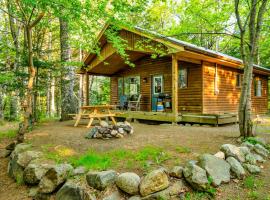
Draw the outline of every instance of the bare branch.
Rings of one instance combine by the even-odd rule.
[[[12,14],[0,7],[0,10],[12,17],[19,21],[20,22],[24,24],[25,24],[25,22],[21,20],[16,16]]]
[[[38,24],[40,20],[44,17],[45,13],[46,12],[41,12],[37,17],[29,26],[29,28],[33,28],[36,24]]]

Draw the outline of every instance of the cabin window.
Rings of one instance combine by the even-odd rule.
[[[262,83],[260,79],[255,79],[254,88],[255,96],[257,97],[261,97],[262,95]]]
[[[187,88],[187,83],[188,85],[187,80],[188,82],[187,77],[188,74],[187,73],[187,68],[183,68],[179,69],[179,87],[182,88]]]
[[[119,77],[121,78],[118,78],[118,98],[120,99],[121,96],[124,95],[124,86],[123,88],[124,81],[123,77]]]
[[[139,95],[140,93],[140,76],[134,76],[130,77],[125,77],[124,80],[124,94],[130,97],[130,96],[135,95]]]
[[[236,77],[236,87],[241,87],[243,78],[243,75],[241,74],[237,74]]]

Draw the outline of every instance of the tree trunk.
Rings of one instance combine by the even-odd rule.
[[[3,108],[4,107],[3,104],[4,95],[1,89],[0,90],[0,121],[4,119]]]
[[[71,117],[67,114],[72,114],[76,113],[77,102],[75,97],[74,96],[73,92],[74,88],[75,74],[74,67],[70,65],[70,56],[71,58],[70,51],[68,29],[68,22],[66,21],[62,18],[59,19],[60,23],[60,34],[61,56],[61,61],[63,65],[62,75],[61,88],[61,99],[62,97],[61,106],[61,121],[71,119]]]
[[[33,63],[32,34],[32,30],[30,26],[25,26],[26,35],[27,40],[28,60],[28,74],[29,72],[28,78],[28,82],[27,86],[25,99],[23,103],[22,107],[24,110],[24,117],[23,121],[20,126],[17,137],[17,142],[20,143],[24,141],[24,135],[29,129],[32,125],[33,111],[32,107],[33,99],[33,89],[36,71]]]
[[[52,77],[50,92],[51,96],[51,101],[50,106],[51,104],[50,112],[51,110],[51,116],[55,117],[54,116],[56,115],[55,100],[55,77]]]

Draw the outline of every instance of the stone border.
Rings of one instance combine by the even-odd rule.
[[[29,194],[33,199],[50,199],[51,195],[55,195],[56,200],[74,199],[91,200],[100,199],[99,195],[96,198],[95,194],[100,194],[103,200],[114,200],[127,199],[131,200],[170,199],[178,198],[192,189],[202,191],[209,192],[212,187],[217,187],[224,183],[229,183],[231,179],[242,179],[248,174],[257,174],[261,172],[260,164],[265,162],[269,157],[270,153],[264,140],[253,138],[256,144],[254,145],[247,141],[242,143],[240,147],[230,144],[223,144],[215,155],[208,154],[204,154],[199,157],[198,161],[190,161],[184,166],[176,166],[169,170],[163,168],[157,169],[149,173],[145,177],[140,177],[136,174],[132,172],[128,172],[119,174],[113,170],[103,171],[88,171],[83,167],[79,167],[75,169],[68,163],[56,164],[48,160],[44,159],[42,152],[32,151],[30,144],[22,143],[15,146],[8,146],[4,152],[0,154],[3,157],[9,157],[8,174],[18,182],[31,186]]]

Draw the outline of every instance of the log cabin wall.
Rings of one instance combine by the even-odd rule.
[[[241,87],[236,87],[236,78],[237,74],[243,74],[243,71],[236,69],[223,66],[219,65],[217,67],[217,85],[218,93],[215,94],[215,63],[203,62],[203,113],[208,114],[236,113],[238,111],[238,107],[241,89]],[[255,113],[267,113],[267,77],[262,75],[254,74],[255,78],[259,78],[262,82],[262,96],[257,98],[254,94],[254,81],[252,87],[252,111]]]
[[[141,107],[141,111],[151,111],[151,81],[153,75],[163,75],[164,87],[164,93],[172,94],[171,73],[172,66],[172,62],[171,57],[165,57],[154,59],[148,56],[141,59],[135,63],[136,67],[133,68],[128,66],[123,70],[116,73],[111,79],[111,104],[115,104],[119,101],[118,98],[118,86],[117,88],[118,81],[118,77],[123,77],[139,75],[140,77],[140,93],[142,94]],[[201,73],[201,65],[184,62],[179,62],[179,70],[182,66],[184,68],[188,68],[188,87],[182,89],[178,88],[178,108],[179,112],[202,112],[202,80]],[[146,78],[148,82],[142,82]]]
[[[202,69],[201,65],[185,62],[180,61],[178,67],[179,65],[179,69],[183,68],[187,68],[187,75],[188,73],[187,80],[187,87],[185,88],[179,88],[178,86],[178,109],[180,113],[190,112],[193,113],[201,113],[202,111]]]

